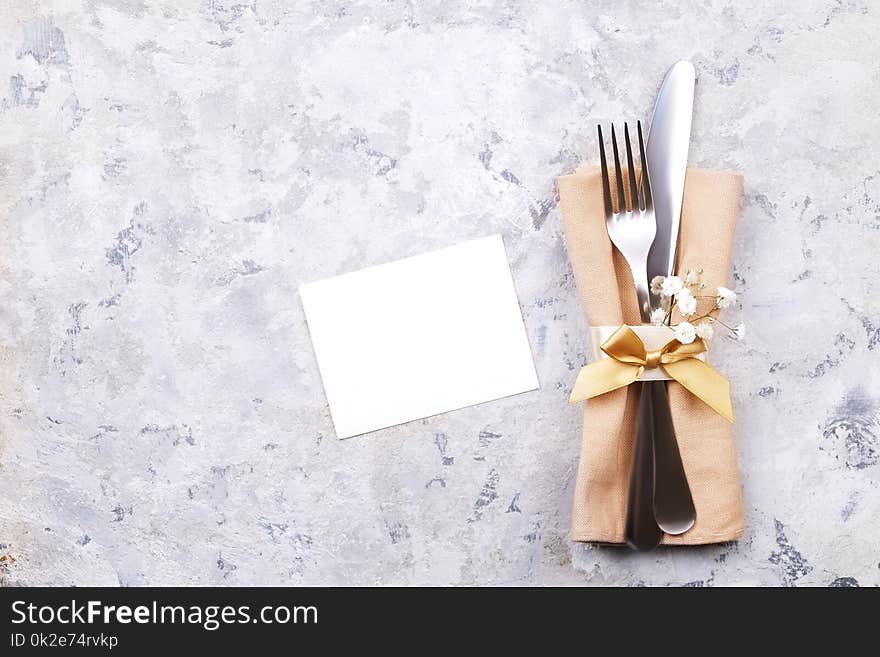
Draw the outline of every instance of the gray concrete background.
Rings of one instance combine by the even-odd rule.
[[[877,585],[880,581],[880,305],[877,300],[880,244],[879,5],[859,1],[594,3],[454,2],[83,2],[4,2],[0,16],[0,349],[0,576],[4,584],[310,584]],[[743,295],[747,342],[717,341],[714,356],[733,382],[747,521],[746,536],[736,544],[640,555],[570,543],[568,528],[581,418],[565,398],[589,347],[562,236],[553,179],[594,158],[596,121],[647,118],[665,68],[689,57],[699,70],[691,163],[745,172],[745,195],[732,276]],[[542,386],[539,391],[344,441],[335,439],[297,293],[298,284],[496,232],[504,234]]]

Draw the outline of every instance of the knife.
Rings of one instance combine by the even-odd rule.
[[[662,84],[656,100],[651,122],[646,152],[657,227],[656,235],[648,257],[647,271],[649,282],[656,276],[670,276],[674,271],[692,122],[695,81],[695,68],[689,61],[679,61],[670,68]],[[654,449],[654,476],[653,509],[657,525],[668,534],[682,534],[692,527],[696,518],[696,512],[675,436],[665,381],[645,383],[643,392],[652,394]],[[659,297],[652,296],[652,305],[659,308]]]
[[[651,120],[646,150],[657,225],[657,232],[648,257],[648,277],[672,275],[674,269],[692,121],[695,80],[695,68],[689,61],[678,61],[668,72],[659,91]],[[653,307],[659,307],[659,297],[653,296],[652,302]]]

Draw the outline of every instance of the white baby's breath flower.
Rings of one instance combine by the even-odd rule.
[[[688,317],[692,316],[696,313],[697,305],[697,300],[687,288],[684,288],[677,294],[676,299],[679,311],[683,316]]]
[[[696,334],[696,329],[690,322],[684,321],[674,327],[675,338],[682,344],[690,344],[695,340]]]
[[[669,276],[664,279],[661,285],[661,295],[664,296],[669,297],[677,295],[684,287],[682,280],[677,276]]]
[[[661,294],[662,287],[665,277],[657,275],[653,278],[650,283],[650,289],[652,294],[657,295]]]
[[[664,322],[666,314],[665,310],[661,308],[658,308],[653,310],[651,314],[650,321],[652,325],[662,325]]]
[[[745,336],[745,324],[741,323],[732,329],[732,337],[738,340],[742,340]]]
[[[699,273],[695,270],[688,270],[685,279],[685,285],[690,286],[696,285],[699,281]]]
[[[697,337],[707,341],[711,340],[714,335],[714,329],[709,321],[705,321],[700,323],[695,326],[695,330]]]
[[[716,304],[719,309],[724,309],[729,307],[736,302],[737,296],[734,291],[720,285],[717,290],[716,299]]]

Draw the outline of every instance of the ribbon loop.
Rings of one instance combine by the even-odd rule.
[[[662,350],[655,350],[647,352],[646,357],[646,369],[654,369],[661,365]]]
[[[733,423],[733,411],[729,391],[729,383],[724,376],[696,356],[708,350],[705,342],[699,338],[688,344],[684,344],[675,339],[671,340],[658,350],[647,351],[643,342],[629,326],[621,325],[600,347],[610,358],[590,363],[582,368],[575,382],[569,401],[575,403],[627,386],[636,381],[646,369],[661,367],[667,374],[729,421]]]

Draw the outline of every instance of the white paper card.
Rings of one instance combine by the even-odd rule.
[[[537,377],[501,235],[496,235],[301,286],[300,294],[337,436],[343,438],[538,388]]]

